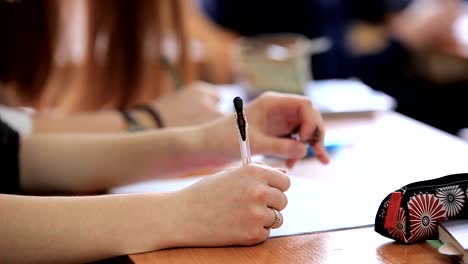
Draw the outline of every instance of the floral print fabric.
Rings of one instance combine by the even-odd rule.
[[[438,238],[438,224],[449,219],[453,219],[468,218],[468,210],[465,209],[465,204],[468,197],[468,174],[455,174],[431,180],[413,183],[403,187],[395,192],[403,192],[403,197],[400,203],[398,213],[393,216],[386,215],[391,202],[389,194],[382,202],[376,216],[375,227],[375,231],[385,236],[404,243],[413,243]],[[384,223],[388,217],[396,217],[389,223],[396,223],[388,228],[384,228]]]

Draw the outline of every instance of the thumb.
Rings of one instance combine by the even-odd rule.
[[[300,142],[293,139],[287,138],[281,138],[267,137],[258,142],[262,142],[259,147],[259,153],[290,159],[298,159],[303,158],[306,154],[307,150],[306,145]]]

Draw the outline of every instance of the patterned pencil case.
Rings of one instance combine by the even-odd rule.
[[[451,219],[468,219],[468,173],[450,175],[430,180],[416,182],[406,185],[390,194],[383,200],[378,210],[375,221],[375,231],[384,236],[406,244],[414,243],[432,239],[438,239],[438,223]]]

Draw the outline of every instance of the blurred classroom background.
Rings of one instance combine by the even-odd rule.
[[[466,102],[468,93],[468,21],[465,1],[451,0],[298,0],[291,2],[276,0],[182,0],[141,1],[107,0],[96,2],[89,0],[58,0],[56,6],[58,31],[52,70],[46,78],[45,87],[39,96],[27,97],[17,94],[14,88],[7,87],[1,92],[6,104],[20,106],[31,106],[44,111],[78,112],[99,109],[104,106],[121,107],[151,101],[159,96],[170,94],[174,87],[173,73],[169,70],[161,70],[159,52],[184,74],[185,84],[198,79],[215,84],[236,84],[238,76],[235,51],[241,37],[253,37],[265,34],[288,33],[300,34],[308,39],[326,39],[330,47],[311,55],[311,70],[310,75],[313,80],[350,79],[360,80],[371,88],[392,96],[397,102],[396,111],[458,136],[462,129],[468,127],[468,106]],[[134,51],[144,62],[144,67],[134,67],[130,65],[110,74],[112,78],[103,75],[98,77],[111,84],[107,90],[99,92],[90,87],[90,76],[107,73],[88,69],[91,58],[98,67],[108,54],[102,51],[109,41],[104,34],[98,34],[102,28],[95,28],[96,32],[89,32],[91,22],[114,28],[109,35],[113,34],[125,42],[152,30],[131,27],[139,24],[143,16],[158,16],[161,34],[142,38],[143,43],[129,43],[143,47]],[[126,88],[133,91],[131,99],[115,100],[112,88],[135,78],[121,77],[127,75],[139,75],[138,85]],[[102,98],[97,104],[90,104],[89,96]],[[180,61],[182,55],[190,60],[190,67]],[[156,6],[159,11],[152,13],[147,11]],[[11,0],[7,4],[14,5],[22,2]],[[83,90],[88,90],[87,96],[83,96]],[[118,59],[107,63],[120,63]],[[183,48],[189,50],[184,56]]]
[[[357,78],[374,89],[379,90],[395,98],[397,102],[396,111],[453,134],[461,134],[460,130],[468,126],[465,116],[468,111],[466,101],[468,93],[468,57],[467,49],[468,29],[466,4],[462,1],[410,0],[337,0],[331,1],[311,0],[297,1],[287,4],[283,1],[201,0],[199,2],[205,13],[216,23],[226,29],[243,36],[252,36],[268,33],[290,32],[302,34],[311,39],[325,37],[331,41],[331,49],[322,53],[311,55],[312,75],[315,80],[335,78]]]

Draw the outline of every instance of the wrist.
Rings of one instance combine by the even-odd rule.
[[[121,118],[124,123],[124,130],[131,132],[135,132],[142,131],[147,129],[162,128],[164,127],[164,123],[158,111],[154,107],[147,105],[139,105],[129,110],[119,110]]]
[[[145,112],[132,110],[131,112],[140,125],[146,129],[150,129],[157,128],[154,122],[150,116],[146,113]]]
[[[121,198],[120,212],[124,208],[126,212],[123,216],[125,220],[118,221],[120,226],[123,221],[128,223],[127,227],[122,230],[121,225],[117,230],[121,230],[124,232],[119,232],[120,236],[114,235],[115,246],[119,249],[118,254],[131,254],[151,251],[174,247],[180,244],[179,226],[173,221],[179,218],[178,214],[180,207],[173,195],[169,193],[148,193],[146,194],[131,194]]]
[[[224,163],[230,162],[235,160],[239,158],[240,153],[239,146],[239,137],[235,119],[234,115],[230,115],[225,117],[209,123],[203,125],[199,128],[201,129],[200,136],[202,142],[205,147],[206,153],[213,157],[217,162]]]
[[[166,227],[168,235],[167,243],[165,244],[165,248],[184,247],[190,247],[199,246],[205,244],[205,240],[210,238],[206,237],[207,231],[207,227],[210,231],[211,227],[206,226],[206,222],[200,221],[200,215],[204,214],[203,209],[207,206],[199,203],[194,204],[194,194],[190,187],[172,193],[168,193],[167,198],[169,210],[168,211],[168,219],[171,219]]]
[[[171,100],[165,100],[165,98],[170,97],[166,95],[159,98],[153,103],[151,104],[154,108],[158,110],[158,113],[161,119],[162,120],[163,120],[165,128],[166,127],[172,127],[177,125],[177,120],[174,120],[174,110],[171,104]]]
[[[194,229],[192,229],[191,221],[193,221],[193,215],[191,215],[191,202],[185,190],[179,190],[179,191],[168,193],[166,195],[166,205],[168,209],[166,212],[167,219],[170,219],[165,226],[166,234],[167,239],[164,241],[163,248],[168,248],[181,247],[186,246],[193,245],[193,237]]]
[[[183,175],[187,173],[191,173],[196,170],[203,168],[209,167],[214,164],[216,158],[218,153],[207,147],[207,135],[202,126],[171,128],[156,134],[166,134],[165,140],[159,140],[155,138],[159,143],[148,144],[148,141],[144,144],[151,146],[160,146],[157,148],[151,147],[149,148],[158,153],[163,153],[165,162],[163,162],[166,167],[165,172],[170,171],[177,175]],[[148,136],[157,135],[152,133],[147,133]],[[154,155],[147,154],[152,158],[149,159],[154,159]]]
[[[156,107],[148,104],[141,104],[143,105],[138,105],[133,108],[134,111],[144,113],[146,118],[146,121],[151,123],[150,127],[157,128],[162,128],[166,127],[164,121]]]

